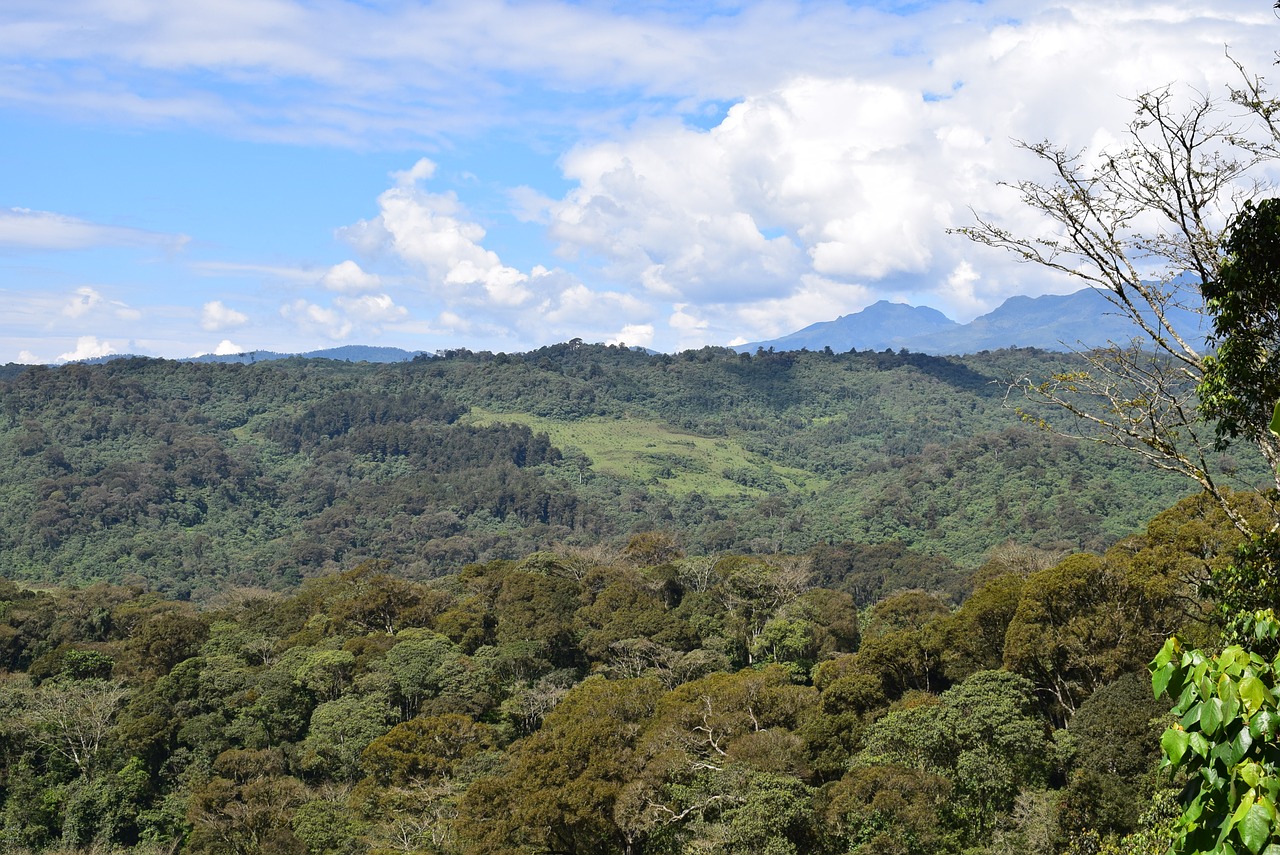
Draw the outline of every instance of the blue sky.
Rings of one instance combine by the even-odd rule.
[[[888,299],[933,306],[964,322],[1014,295],[1071,291],[1076,287],[945,234],[977,210],[1021,230],[1041,228],[997,182],[1036,174],[1009,141],[1048,138],[1095,153],[1116,145],[1130,115],[1126,97],[1162,85],[1221,96],[1235,73],[1223,50],[1264,75],[1271,70],[1280,24],[1265,0],[1090,2],[787,3],[414,2],[319,0],[9,0],[0,7],[0,361],[57,362],[118,351],[170,357],[249,350],[304,351],[357,342],[431,350],[459,347],[514,351],[575,337],[667,349],[766,339]]]

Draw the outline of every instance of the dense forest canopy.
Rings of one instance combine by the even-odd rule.
[[[1016,349],[948,359],[907,353],[736,353],[716,347],[669,356],[571,342],[524,355],[455,352],[396,366],[291,359],[250,366],[138,360],[13,371],[0,386],[0,730],[0,843],[13,852],[404,853],[1046,853],[1154,852],[1176,814],[1173,784],[1156,770],[1168,703],[1152,699],[1144,668],[1169,635],[1211,640],[1218,614],[1207,599],[1243,537],[1219,504],[1097,445],[1051,436],[1004,403],[1010,377],[1070,370],[1072,356]],[[1248,481],[1266,470],[1224,454],[1214,464]],[[1237,518],[1266,513],[1256,492],[1233,497]]]
[[[182,597],[206,597],[229,585],[289,587],[306,577],[376,559],[394,561],[401,574],[422,580],[474,561],[515,558],[556,545],[623,544],[638,531],[667,530],[688,552],[802,553],[820,544],[896,544],[972,569],[994,545],[1011,540],[1047,549],[1104,549],[1189,491],[1178,479],[1151,472],[1107,449],[1038,432],[1004,403],[1009,377],[1069,369],[1072,356],[1025,350],[996,351],[958,359],[889,352],[740,354],[716,347],[669,356],[573,341],[521,355],[459,352],[399,365],[351,364],[329,360],[285,360],[253,365],[184,363],[142,359],[22,370],[0,383],[0,573],[9,578],[73,583],[100,580],[141,584]],[[1224,453],[1214,465],[1248,475],[1257,467]]]
[[[240,591],[202,609],[130,586],[98,584],[38,592],[0,582],[0,741],[0,841],[12,852],[375,853],[978,853],[1131,852],[1169,823],[1172,785],[1154,771],[1165,704],[1152,698],[1144,667],[1168,634],[1207,635],[1197,584],[1228,559],[1240,536],[1214,503],[1192,497],[1103,553],[1056,557],[1031,547],[1003,546],[967,580],[976,590],[957,607],[936,568],[918,564],[906,590],[866,570],[911,565],[900,546],[883,547],[877,557],[834,546],[811,556],[687,555],[665,533],[643,532],[620,549],[562,550],[473,564],[429,581],[410,581],[385,560],[306,580],[289,595]]]

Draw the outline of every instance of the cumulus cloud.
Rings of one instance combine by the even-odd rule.
[[[664,127],[639,130],[626,138],[577,149],[564,159],[564,172],[578,185],[550,209],[550,231],[570,256],[585,252],[606,258],[609,276],[641,283],[650,294],[683,303],[756,305],[742,314],[781,320],[816,320],[810,313],[835,303],[802,282],[818,276],[840,292],[867,297],[866,284],[892,277],[925,277],[921,292],[940,286],[945,277],[932,272],[938,256],[948,257],[946,229],[955,223],[960,181],[972,184],[973,154],[990,145],[985,136],[953,123],[953,115],[905,87],[846,79],[804,79],[734,105],[714,128]]]
[[[78,250],[99,247],[155,247],[173,250],[179,249],[189,241],[186,236],[165,234],[138,229],[98,224],[57,213],[20,208],[0,209],[0,246],[32,250]]]
[[[367,295],[353,298],[347,297],[337,297],[333,303],[345,312],[348,317],[370,325],[376,325],[396,322],[408,316],[408,309],[395,304],[391,297],[385,294]]]
[[[201,314],[201,327],[207,331],[218,331],[240,326],[248,322],[249,318],[244,313],[226,306],[220,301],[216,300],[204,303]]]
[[[246,351],[243,347],[228,340],[224,339],[215,347],[213,354],[221,356],[238,354]]]
[[[69,318],[79,318],[87,314],[95,308],[103,303],[102,295],[95,289],[87,286],[83,286],[75,290],[74,294],[67,300],[62,309],[62,314]]]
[[[120,352],[117,346],[106,340],[99,340],[96,336],[86,335],[78,338],[74,349],[58,356],[55,361],[60,363],[97,358]]]
[[[355,261],[347,260],[331,267],[325,274],[321,280],[321,284],[329,290],[345,293],[354,294],[376,291],[381,288],[381,279],[377,274],[366,273]]]
[[[611,345],[624,344],[628,346],[639,346],[646,347],[652,343],[655,331],[653,324],[627,324],[614,336],[607,339],[606,343]]]
[[[100,317],[112,317],[125,321],[136,321],[142,319],[142,312],[120,301],[107,299],[95,288],[88,286],[80,286],[61,304],[60,313],[64,318],[79,319],[87,316]]]
[[[119,4],[104,11],[87,0],[0,10],[0,42],[11,61],[0,72],[0,103],[130,120],[213,126],[242,138],[294,140],[390,150],[403,143],[452,152],[497,125],[518,129],[530,142],[517,157],[556,158],[564,181],[507,190],[508,215],[469,189],[506,180],[506,173],[484,175],[482,155],[467,163],[479,180],[450,193],[451,162],[422,159],[393,174],[373,216],[339,231],[360,259],[295,267],[204,260],[195,268],[205,274],[266,276],[292,291],[282,313],[300,329],[337,340],[382,327],[535,345],[558,335],[609,339],[650,327],[659,348],[772,337],[886,298],[934,305],[963,321],[1010,296],[1076,287],[945,234],[968,221],[970,207],[1022,234],[1044,228],[997,181],[1035,174],[1036,164],[1011,147],[1010,140],[1051,138],[1098,158],[1132,115],[1125,96],[1175,80],[1214,96],[1236,72],[1221,55],[1224,43],[1250,68],[1265,69],[1274,57],[1271,7],[1251,0],[1177,0],[939,3],[883,10],[872,4],[746,2],[727,15],[718,4],[527,4],[499,0],[377,8],[351,4],[172,4],[138,16]],[[54,212],[0,209],[0,250],[181,246],[183,237],[97,224]],[[115,335],[97,319],[141,316],[99,286],[70,295],[52,288],[43,316]],[[552,260],[490,236],[511,221],[544,226],[566,269],[532,267]]]
[[[1223,36],[1260,23],[1258,16],[1233,7],[1216,10],[1141,3],[1122,7],[1073,2],[1052,10],[1032,7],[1007,20],[975,18],[972,7],[920,39],[920,62],[901,57],[879,69],[855,62],[838,74],[802,74],[739,100],[710,128],[672,122],[646,123],[602,141],[580,145],[562,158],[563,173],[575,184],[561,199],[547,202],[526,191],[517,198],[524,218],[545,217],[565,259],[603,258],[601,274],[653,300],[679,305],[666,324],[677,341],[767,338],[854,311],[882,298],[934,305],[962,321],[989,310],[1014,293],[1066,292],[1082,283],[1015,264],[1015,260],[971,245],[947,230],[970,222],[970,207],[1020,233],[1041,234],[1047,227],[999,182],[1035,173],[1037,163],[1017,151],[1010,140],[1052,138],[1095,158],[1105,156],[1133,113],[1125,97],[1173,79],[1187,80],[1199,91],[1221,91],[1234,70],[1222,56]]]
[[[497,254],[480,244],[486,234],[483,227],[467,218],[455,193],[430,193],[418,184],[435,173],[430,160],[421,159],[411,169],[393,174],[397,184],[379,196],[379,216],[339,230],[339,234],[366,253],[387,251],[427,272],[431,284],[447,296],[477,296],[501,306],[517,307],[534,296],[527,284],[530,276],[502,263]]]
[[[280,312],[281,316],[294,323],[306,332],[318,334],[335,341],[346,339],[351,333],[354,327],[353,323],[336,310],[328,307],[324,307],[300,298],[281,307]]]
[[[408,309],[399,305],[387,294],[375,295],[337,296],[330,305],[326,306],[300,298],[283,305],[280,310],[281,316],[292,322],[304,332],[321,335],[332,340],[346,340],[357,332],[374,335],[380,334],[384,325],[401,323],[409,317]]]

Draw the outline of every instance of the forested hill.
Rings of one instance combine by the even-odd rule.
[[[667,356],[571,342],[520,355],[456,352],[403,364],[377,365],[300,358],[253,364],[196,364],[144,359],[6,371],[0,388],[0,576],[53,581],[141,581],[177,596],[201,595],[229,584],[287,586],[306,576],[373,558],[390,560],[402,574],[422,579],[473,561],[519,557],[541,548],[624,542],[636,531],[664,530],[691,554],[802,552],[819,544],[894,542],[971,567],[994,545],[1010,539],[1048,548],[1103,548],[1188,492],[1185,482],[1155,474],[1100,446],[1069,442],[1024,426],[1004,400],[1009,375],[1063,370],[1072,357],[1029,350],[996,351],[958,359],[889,352],[805,352],[742,354],[716,347]]]

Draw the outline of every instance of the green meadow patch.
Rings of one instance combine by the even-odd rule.
[[[695,491],[707,495],[761,495],[783,491],[812,491],[826,488],[828,481],[806,470],[774,464],[748,451],[730,437],[706,437],[679,431],[660,421],[634,418],[593,417],[570,421],[555,420],[523,413],[500,413],[475,407],[462,421],[479,426],[501,423],[517,423],[547,434],[554,445],[567,452],[579,451],[589,459],[595,471],[679,495]]]

